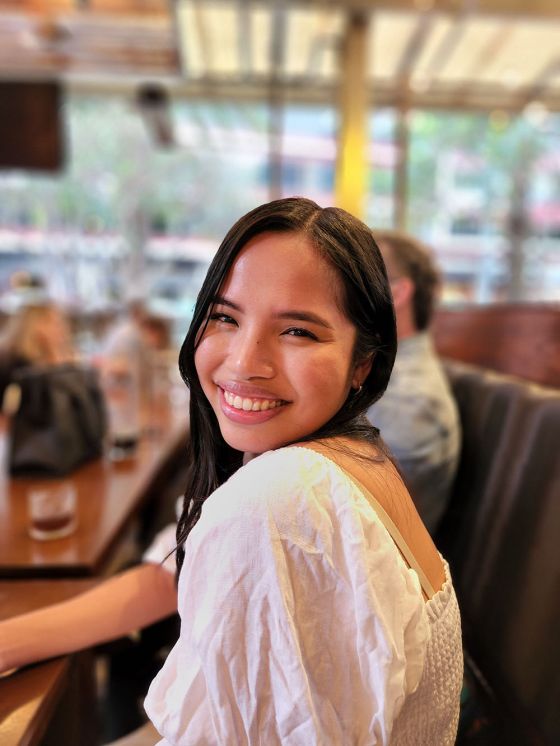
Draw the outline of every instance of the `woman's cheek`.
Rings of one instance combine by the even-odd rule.
[[[319,390],[323,390],[328,397],[334,397],[339,399],[340,404],[346,399],[351,383],[351,374],[350,367],[343,362],[345,357],[329,354],[316,359],[309,374],[313,379],[314,387]]]
[[[211,346],[207,337],[205,337],[199,344],[194,356],[195,365],[199,378],[203,379],[209,367],[212,357],[211,350]]]

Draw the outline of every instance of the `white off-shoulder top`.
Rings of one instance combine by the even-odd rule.
[[[455,743],[463,666],[459,612],[447,565],[445,585],[426,603],[416,571],[408,566],[365,493],[334,462],[309,448],[289,447],[263,454],[240,469],[205,501],[200,519],[187,539],[185,558],[179,580],[180,637],[151,686],[145,702],[146,711],[163,738],[158,746],[254,745],[319,746],[380,744],[442,746]]]

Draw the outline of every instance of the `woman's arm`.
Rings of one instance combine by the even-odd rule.
[[[173,574],[156,564],[146,563],[107,580],[90,590],[67,601],[11,618],[0,623],[0,672],[58,655],[69,653],[120,637],[168,616],[177,610],[177,598]]]

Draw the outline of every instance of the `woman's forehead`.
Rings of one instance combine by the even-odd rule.
[[[245,287],[257,291],[265,285],[277,295],[280,289],[287,295],[308,295],[312,298],[324,297],[338,305],[343,295],[343,284],[338,272],[304,233],[280,232],[266,232],[252,238],[240,251],[229,270],[219,292]]]

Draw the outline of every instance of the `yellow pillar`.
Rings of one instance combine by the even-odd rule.
[[[365,14],[356,12],[350,15],[341,50],[339,115],[339,127],[335,187],[336,204],[360,218],[364,217],[368,170],[367,147],[367,51],[368,19]]]

